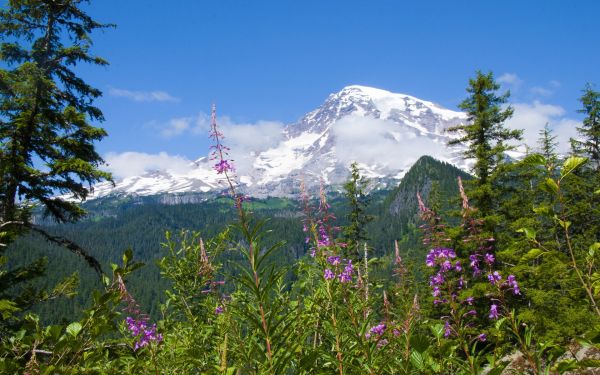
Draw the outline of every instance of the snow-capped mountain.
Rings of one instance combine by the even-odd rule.
[[[459,156],[463,146],[447,147],[446,143],[453,135],[448,134],[447,128],[466,122],[468,117],[463,113],[445,109],[431,102],[407,95],[364,86],[352,85],[330,95],[322,105],[296,122],[285,127],[280,142],[272,148],[243,155],[252,167],[237,171],[236,179],[242,189],[252,196],[281,196],[297,194],[301,178],[308,185],[315,185],[322,182],[332,187],[343,182],[348,178],[348,167],[354,161],[358,162],[363,174],[373,180],[382,184],[397,182],[421,155],[430,155],[463,168],[467,167]],[[145,195],[153,195],[167,193],[215,193],[224,190],[223,177],[212,169],[212,162],[204,156],[191,163],[189,169],[184,171],[154,171],[117,181],[115,186],[105,182],[96,186],[93,197],[100,197],[115,193]]]

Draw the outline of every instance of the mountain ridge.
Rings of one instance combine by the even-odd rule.
[[[456,136],[447,133],[447,129],[467,121],[466,114],[444,108],[434,103],[408,95],[360,85],[350,85],[337,92],[330,94],[320,106],[293,123],[286,125],[282,131],[283,138],[278,144],[263,151],[240,156],[252,167],[237,171],[237,181],[241,190],[248,195],[257,197],[276,196],[284,197],[298,194],[299,181],[303,180],[310,189],[324,183],[335,188],[345,181],[348,175],[348,166],[354,161],[358,162],[362,173],[376,182],[379,187],[395,186],[414,162],[424,155],[430,155],[464,169],[469,166],[459,157],[464,145],[449,147],[445,143]],[[222,175],[215,173],[208,157],[198,157],[185,172],[167,170],[151,171],[116,181],[114,188],[111,183],[102,183],[95,186],[91,199],[116,194],[148,195],[197,193],[209,196],[219,193],[226,189]]]

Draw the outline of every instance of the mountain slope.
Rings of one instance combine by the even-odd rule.
[[[411,96],[363,86],[352,85],[330,95],[321,106],[284,128],[281,142],[269,149],[240,156],[248,167],[237,171],[239,184],[250,195],[259,197],[272,196],[292,196],[298,193],[299,181],[303,179],[309,187],[318,185],[322,182],[328,185],[339,185],[347,178],[349,165],[356,160],[364,175],[378,182],[380,186],[395,185],[417,159],[423,155],[430,155],[462,167],[467,167],[459,156],[462,146],[447,147],[446,143],[452,137],[445,131],[449,127],[464,123],[467,119],[464,113],[445,109],[431,102],[419,99]],[[114,187],[108,183],[97,185],[94,198],[116,193],[143,195],[199,193],[217,193],[224,189],[222,177],[213,170],[210,159],[204,157],[194,161],[186,171],[163,170],[150,172],[118,181]]]

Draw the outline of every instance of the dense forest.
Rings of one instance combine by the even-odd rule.
[[[478,72],[468,81],[465,100],[460,104],[469,121],[449,129],[465,147],[462,157],[473,162],[470,174],[424,155],[392,190],[376,190],[353,163],[341,192],[326,185],[313,197],[302,188],[298,199],[251,199],[238,191],[234,166],[215,116],[210,131],[213,168],[228,183],[223,196],[197,203],[165,205],[156,197],[113,196],[81,204],[95,183],[109,179],[94,144],[108,134],[96,124],[104,118],[93,102],[101,93],[77,75],[77,64],[107,65],[106,61],[90,53],[92,31],[109,27],[91,19],[76,0],[14,0],[0,11],[1,59],[0,86],[0,373],[67,373],[370,374],[544,374],[593,371],[600,367],[600,95],[589,83],[578,99],[583,120],[567,154],[559,154],[552,129],[546,127],[524,157],[516,160],[507,156],[523,133],[504,124],[513,114],[509,93],[502,93],[493,73]]]

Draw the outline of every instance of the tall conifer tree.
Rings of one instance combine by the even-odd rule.
[[[5,8],[0,11],[0,59],[6,69],[0,69],[0,216],[3,223],[20,220],[27,221],[19,207],[19,202],[27,201],[42,205],[50,216],[59,221],[72,221],[81,217],[84,212],[77,203],[63,199],[57,194],[67,194],[79,199],[87,198],[93,183],[110,178],[109,174],[98,169],[104,163],[93,144],[106,136],[105,130],[92,124],[103,120],[103,114],[92,102],[102,94],[99,90],[89,85],[75,73],[74,67],[81,62],[104,66],[108,63],[104,59],[90,54],[91,43],[90,32],[109,26],[94,21],[81,8],[84,0],[10,0]]]
[[[475,78],[469,80],[467,91],[470,95],[458,106],[468,114],[468,122],[448,129],[451,132],[457,133],[460,137],[449,142],[450,145],[462,143],[468,145],[463,155],[465,159],[474,159],[475,161],[472,171],[476,176],[475,189],[470,194],[475,201],[483,216],[491,214],[494,207],[494,200],[495,194],[493,184],[495,178],[494,173],[503,162],[505,157],[504,153],[514,148],[509,141],[521,140],[522,131],[507,129],[503,123],[513,115],[512,107],[503,108],[510,94],[508,92],[502,95],[497,93],[501,86],[495,82],[492,72],[484,74],[478,70]]]
[[[586,117],[584,118],[582,126],[576,128],[582,139],[573,139],[571,143],[573,148],[574,153],[589,157],[589,163],[596,172],[600,172],[600,92],[594,91],[591,84],[587,84],[580,99],[583,106],[578,112],[583,113]]]

